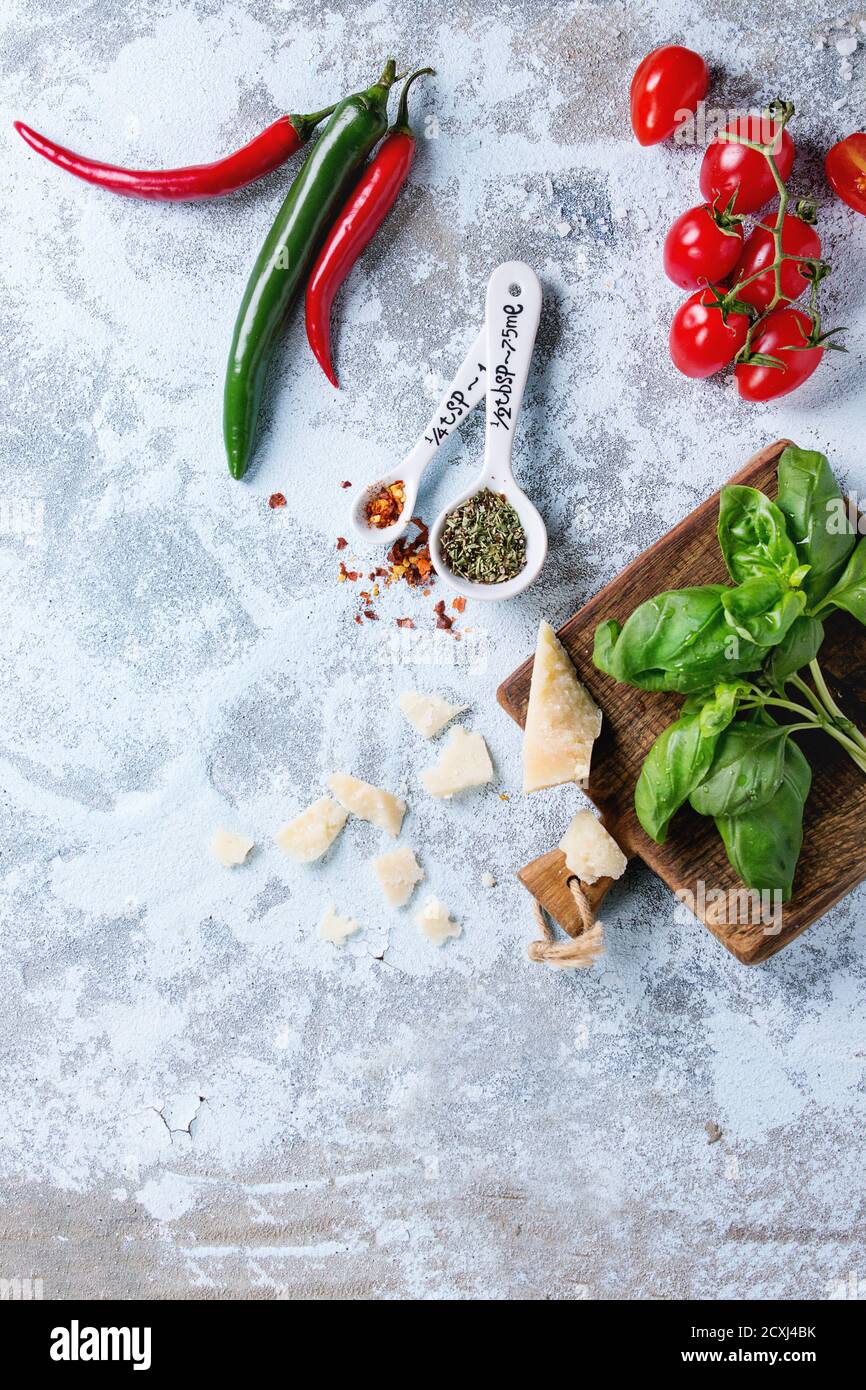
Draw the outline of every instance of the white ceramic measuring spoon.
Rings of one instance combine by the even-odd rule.
[[[469,490],[446,507],[437,518],[430,532],[430,553],[435,569],[449,585],[465,596],[483,600],[505,599],[523,591],[538,577],[547,555],[547,531],[542,517],[514,479],[511,464],[514,439],[541,311],[542,293],[540,282],[532,269],[524,263],[512,262],[499,266],[490,277],[486,298],[486,359],[488,371],[484,465],[481,474]],[[484,488],[504,495],[517,512],[526,538],[526,557],[524,567],[516,577],[494,585],[468,581],[451,571],[441,549],[441,535],[447,515]]]
[[[423,434],[399,466],[362,491],[354,503],[351,515],[352,527],[357,537],[369,544],[391,544],[406,530],[414,511],[421,476],[442,444],[484,395],[487,379],[484,355],[486,348],[486,333],[483,327],[466,355]],[[378,492],[398,481],[404,484],[405,497],[400,517],[390,527],[378,528],[369,525],[366,510],[369,502]]]

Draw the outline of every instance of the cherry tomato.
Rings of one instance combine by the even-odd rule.
[[[776,224],[776,214],[772,213],[755,227],[746,241],[734,277],[734,284],[775,263],[776,255],[772,232]],[[782,250],[787,255],[819,258],[821,254],[821,242],[815,227],[794,214],[787,214],[784,220],[782,232]],[[763,311],[775,296],[775,273],[768,270],[765,274],[738,289],[738,298]],[[797,260],[784,260],[781,269],[781,289],[784,300],[797,299],[810,282],[801,274]]]
[[[771,312],[757,330],[751,344],[751,350],[779,358],[784,364],[783,368],[739,363],[734,370],[740,396],[747,401],[763,402],[783,396],[795,390],[809,378],[819,365],[825,350],[822,346],[807,349],[804,345],[813,328],[812,320],[803,311],[791,306],[780,306]]]
[[[706,148],[700,171],[700,189],[705,200],[726,207],[736,193],[733,211],[742,214],[756,211],[774,196],[777,190],[767,159],[760,152],[732,142],[719,140],[718,135]],[[789,177],[794,160],[794,144],[786,128],[781,132],[781,142],[778,137],[779,126],[768,118],[754,115],[733,122],[726,127],[726,133],[738,133],[755,142],[767,143],[775,138],[774,152],[777,168],[783,183]]]
[[[665,273],[680,288],[693,290],[704,284],[725,279],[735,266],[742,252],[744,234],[741,222],[729,220],[708,204],[702,204],[681,214],[672,225],[665,239],[663,257]]]
[[[675,366],[687,376],[697,378],[707,377],[727,366],[743,345],[747,336],[749,321],[745,315],[729,312],[725,323],[721,311],[713,302],[713,287],[708,286],[692,295],[678,308],[671,326],[669,341],[670,355]],[[723,291],[723,285],[714,288]]]
[[[640,63],[633,77],[630,92],[631,121],[634,133],[641,145],[646,146],[660,142],[672,134],[688,113],[694,113],[699,102],[707,92],[709,81],[707,65],[699,54],[678,45],[670,45],[653,50]]]
[[[855,211],[866,215],[866,133],[855,133],[833,146],[825,158],[825,170],[828,181],[838,196]]]

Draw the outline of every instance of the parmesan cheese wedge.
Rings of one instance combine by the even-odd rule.
[[[296,817],[274,837],[277,844],[296,862],[308,863],[319,859],[328,849],[344,826],[347,819],[347,812],[330,797],[325,796],[319,799]]]
[[[448,908],[440,901],[431,896],[415,917],[416,924],[424,935],[436,945],[442,946],[449,937],[458,937],[461,933],[461,927],[451,919]]]
[[[467,706],[454,706],[438,695],[428,695],[417,692],[404,692],[399,697],[398,702],[401,712],[424,738],[432,738],[454,718],[465,710]]]
[[[255,842],[250,838],[219,828],[214,834],[211,844],[211,851],[215,858],[225,867],[232,867],[242,864],[253,847]]]
[[[465,790],[488,783],[493,779],[493,767],[484,739],[480,733],[467,731],[458,725],[452,731],[438,763],[433,767],[423,770],[420,775],[426,789],[433,797],[446,798]]]
[[[399,835],[407,803],[397,796],[343,773],[335,773],[329,779],[328,785],[339,803],[345,810],[382,828],[395,838]]]
[[[337,914],[332,904],[326,908],[319,925],[319,934],[322,939],[339,946],[344,944],[346,940],[360,929],[357,920],[350,917],[342,917]]]
[[[565,855],[568,869],[587,885],[594,884],[600,877],[620,878],[627,867],[627,858],[615,841],[591,811],[585,809],[575,815],[559,846]]]
[[[418,863],[412,849],[408,847],[399,847],[373,860],[373,866],[387,902],[392,906],[400,907],[406,904],[411,896],[416,884],[424,878],[424,872]]]
[[[580,681],[570,659],[548,623],[541,621],[533,668],[523,745],[524,793],[570,782],[584,783],[589,776],[593,744],[601,730],[602,714]]]

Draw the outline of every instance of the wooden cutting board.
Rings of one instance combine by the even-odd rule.
[[[591,659],[596,625],[608,617],[623,622],[639,604],[663,590],[728,580],[716,537],[719,500],[718,492],[636,560],[560,629],[558,633],[582,680],[605,714],[602,734],[595,747],[588,796],[598,808],[608,829],[629,856],[639,856],[676,892],[690,892],[698,917],[742,964],[754,964],[781,950],[866,877],[866,779],[837,744],[820,733],[797,736],[813,768],[813,784],[805,815],[805,838],[791,901],[783,906],[781,930],[769,930],[747,903],[745,889],[731,867],[714,824],[685,807],[673,820],[667,844],[658,847],[643,831],[633,809],[634,787],[645,756],[660,731],[678,715],[683,697],[634,690],[597,671]],[[820,661],[832,691],[851,718],[866,726],[866,629],[852,618],[838,613],[828,621]],[[577,936],[581,930],[562,853],[554,849],[520,870],[519,878],[564,930]],[[777,461],[789,441],[782,440],[757,453],[729,482],[756,486],[775,498]],[[531,657],[498,688],[499,703],[522,726],[525,722],[532,667]],[[594,904],[600,903],[611,883],[605,880],[584,891]]]

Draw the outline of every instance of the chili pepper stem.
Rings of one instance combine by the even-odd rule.
[[[417,69],[409,74],[402,88],[395,120],[390,129],[390,133],[402,133],[412,137],[413,133],[408,116],[408,93],[411,86],[420,75],[435,75],[435,69],[429,66]]]
[[[336,108],[336,102],[318,112],[301,115],[291,115],[290,120],[299,137],[303,141],[309,138],[309,135],[321,121],[332,114]]]

